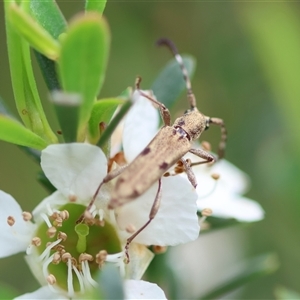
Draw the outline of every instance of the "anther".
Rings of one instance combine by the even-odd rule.
[[[59,216],[53,221],[53,225],[59,227],[63,226],[62,225],[63,219]]]
[[[217,180],[220,178],[220,174],[216,173],[212,173],[214,174],[211,174],[212,179]]]
[[[22,214],[24,222],[25,221],[30,221],[32,218],[32,214],[29,212],[25,212],[25,210]]]
[[[57,263],[58,265],[61,261],[61,256],[59,252],[56,252],[56,254],[55,252],[52,260],[52,263],[56,265]]]
[[[68,260],[72,258],[71,254],[69,252],[65,252],[61,257],[62,261],[64,262],[68,262]]]
[[[107,252],[106,250],[102,250],[97,253],[99,254],[96,254],[96,262],[99,266],[100,268],[103,265],[107,257]]]
[[[15,220],[12,216],[8,216],[7,218],[7,222],[9,226],[13,226],[15,224]]]
[[[127,232],[132,234],[133,233],[136,231],[136,227],[132,224],[128,224],[125,229],[126,231]]]
[[[53,274],[49,274],[46,279],[47,281],[50,285],[54,285],[56,282],[56,278]]]
[[[153,248],[152,249],[155,254],[161,254],[166,252],[168,247],[166,246],[161,246],[155,245],[151,247]]]
[[[75,195],[69,195],[68,198],[70,202],[76,202],[77,198],[77,196]]]
[[[81,255],[80,253],[79,259],[79,263],[81,263],[83,261],[92,261],[94,260],[93,256],[87,253],[82,253]]]
[[[34,237],[33,239],[32,237],[31,243],[32,245],[37,246],[37,247],[41,245],[41,239],[38,237]]]
[[[201,211],[202,216],[206,217],[211,216],[213,212],[212,209],[208,208],[206,208]]]
[[[58,239],[62,239],[62,241],[66,241],[67,237],[67,234],[61,231],[59,231],[57,237]]]
[[[105,225],[105,220],[95,219],[95,224],[100,227],[104,227]]]
[[[55,235],[57,231],[57,229],[56,228],[52,226],[53,227],[48,228],[47,232],[47,236],[50,238],[53,238]]]
[[[209,142],[205,141],[204,140],[201,144],[201,146],[203,149],[203,150],[207,151],[211,151],[211,144]]]
[[[62,212],[61,210],[59,214],[62,220],[66,220],[69,219],[69,212],[67,210],[63,210]]]

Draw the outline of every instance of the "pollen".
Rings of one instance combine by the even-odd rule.
[[[201,211],[202,216],[206,217],[211,216],[213,212],[212,209],[208,208],[206,208]]]
[[[155,245],[151,247],[153,248],[152,249],[155,254],[161,254],[166,252],[168,247],[167,246],[163,246]]]
[[[136,231],[136,227],[132,224],[128,224],[126,227],[126,232],[131,233],[131,234],[135,232]]]
[[[57,237],[58,239],[62,239],[62,241],[66,241],[67,237],[67,234],[61,231],[59,231]]]
[[[10,216],[7,217],[7,222],[9,226],[13,226],[15,224],[15,220],[14,217]]]

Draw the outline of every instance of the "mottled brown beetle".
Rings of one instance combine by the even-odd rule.
[[[116,183],[111,195],[111,199],[109,203],[109,208],[112,209],[127,203],[135,199],[149,189],[154,183],[158,181],[158,189],[151,209],[149,215],[149,220],[130,237],[128,239],[125,248],[128,260],[128,251],[129,245],[132,241],[154,218],[159,208],[160,201],[162,190],[161,178],[167,170],[179,161],[183,166],[189,180],[194,187],[198,186],[191,166],[215,161],[214,156],[201,149],[193,149],[192,146],[194,140],[198,139],[202,132],[208,128],[210,124],[215,124],[220,126],[221,130],[221,141],[219,145],[218,155],[218,159],[223,158],[227,136],[224,123],[222,119],[208,117],[199,112],[196,106],[196,100],[192,90],[190,80],[182,59],[172,41],[163,38],[157,41],[157,45],[165,45],[171,50],[180,66],[186,83],[188,100],[190,104],[190,109],[185,112],[183,116],[176,119],[173,125],[171,125],[171,119],[169,110],[160,102],[144,93],[140,88],[141,77],[138,77],[136,81],[136,90],[139,91],[140,95],[148,99],[158,106],[161,114],[164,125],[153,139],[145,148],[130,164],[111,172],[103,179],[94,195],[92,200],[86,210],[89,211],[95,200],[102,184],[106,183],[118,176]],[[205,160],[198,162],[192,164],[182,157],[189,152]]]

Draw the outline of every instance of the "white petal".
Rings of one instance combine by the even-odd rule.
[[[105,156],[101,149],[93,145],[78,143],[51,145],[42,151],[41,162],[41,166],[50,182],[66,197],[75,195],[78,198],[89,200],[93,195],[99,184],[107,173],[107,161]]]
[[[26,250],[27,246],[29,245],[34,233],[35,225],[29,221],[27,222],[23,220],[21,207],[19,205],[12,196],[0,190],[0,236],[1,242],[0,253],[0,257],[4,257],[12,255]],[[7,217],[12,216],[15,220],[14,226],[9,226],[7,222]]]
[[[200,230],[198,222],[196,202],[197,196],[195,191],[191,184],[185,179],[179,176],[162,178],[162,195],[161,204],[156,216],[152,221],[134,240],[134,242],[149,245],[159,245],[163,246],[170,245],[174,245],[191,241],[197,238]],[[118,223],[121,228],[125,228],[131,223],[137,229],[141,227],[148,221],[150,212],[157,190],[157,183],[144,194],[137,199],[119,208],[117,219]]]
[[[24,299],[31,299],[31,300],[35,299],[52,300],[52,299],[59,300],[63,300],[68,299],[68,298],[53,292],[47,287],[49,286],[44,286],[35,291],[31,293],[27,293],[16,298],[14,298],[15,300]]]
[[[201,210],[205,208],[211,208],[213,212],[213,216],[224,218],[234,218],[239,221],[244,222],[252,222],[261,220],[264,216],[264,212],[260,205],[256,202],[252,200],[230,193],[223,189],[218,189],[217,191],[207,198],[198,200],[197,203],[198,209]]]
[[[156,134],[158,130],[159,120],[159,114],[157,109],[153,105],[150,100],[140,96],[139,95],[137,100],[131,109],[126,116],[124,124],[123,139],[123,145],[125,157],[128,162],[131,162],[148,144]],[[142,91],[149,95],[151,94],[146,91]],[[136,90],[134,94],[138,93]]]
[[[146,281],[138,280],[126,280],[125,283],[125,299],[167,299],[163,290],[157,285]]]
[[[132,243],[129,248],[130,263],[126,266],[126,278],[129,278],[137,280],[141,279],[141,278],[148,267],[150,263],[154,257],[154,253],[151,251],[145,246],[140,244],[134,243]]]

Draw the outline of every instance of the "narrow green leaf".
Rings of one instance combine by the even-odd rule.
[[[106,2],[108,1],[104,0],[86,0],[85,3],[85,10],[88,11],[95,11],[101,14],[103,14],[104,8],[105,10]]]
[[[14,29],[34,48],[49,58],[55,60],[59,56],[60,46],[58,42],[38,23],[27,13],[23,10],[17,5],[12,3],[9,7],[8,12],[8,17]]]
[[[62,134],[66,142],[75,142],[77,139],[77,131],[79,119],[79,111],[81,103],[82,103],[80,95],[76,94],[70,94],[58,91],[54,91],[51,96],[52,96],[52,102],[53,102],[60,125],[61,126]]]
[[[178,63],[175,59],[172,59],[161,72],[157,77],[152,85],[151,89],[153,90],[154,94],[158,100],[165,104],[169,108],[173,107],[172,106],[186,86],[181,69]],[[188,72],[190,79],[195,71],[196,64],[196,60],[191,56],[187,55],[183,55],[183,61],[186,68]]]
[[[96,144],[100,137],[100,130],[99,125],[102,121],[105,125],[109,123],[111,119],[113,114],[119,105],[123,103],[125,99],[115,98],[109,98],[105,99],[101,99],[95,103],[94,103],[89,122],[89,142],[93,144]]]
[[[105,73],[108,57],[110,39],[110,35],[107,23],[98,13],[90,12],[78,17],[71,23],[66,35],[62,41],[61,57],[58,62],[59,72],[63,89],[67,92],[81,94],[83,101],[80,110],[80,123],[79,136],[84,137],[84,133],[86,125],[89,119],[93,104],[104,80]]]
[[[278,269],[279,265],[278,259],[275,254],[266,254],[254,258],[247,262],[247,263],[241,272],[234,277],[229,280],[222,285],[218,286],[217,288],[203,296],[200,297],[201,300],[206,299],[218,299],[222,296],[239,288],[251,281],[267,276],[273,273]]]
[[[96,144],[102,148],[109,139],[116,128],[120,122],[129,110],[131,107],[133,103],[129,100],[124,102],[119,111],[116,115],[111,121],[107,127],[103,132],[103,133],[100,138],[98,143]]]
[[[67,23],[64,17],[55,1],[51,0],[42,0],[44,1],[36,0],[30,0],[29,7],[30,13],[35,19],[54,39],[58,39],[61,34],[66,31]],[[43,76],[49,90],[60,90],[60,85],[57,77],[56,66],[54,62],[45,56],[38,52],[34,51],[36,57],[39,65],[41,69]]]
[[[48,145],[46,141],[42,139],[31,131],[26,128],[21,124],[15,120],[11,118],[4,115],[0,115],[0,139],[4,141],[23,146],[25,146],[41,150],[45,148]]]
[[[48,123],[41,104],[33,74],[31,63],[29,44],[17,34],[17,32],[13,29],[10,21],[8,21],[7,15],[11,5],[15,1],[4,1],[5,7],[6,29],[7,40],[9,60],[12,83],[16,105],[20,116],[25,125],[35,133],[50,143],[55,143],[57,140]]]
[[[66,31],[67,23],[62,13],[54,0],[31,0],[29,4],[30,9],[30,13],[35,19],[54,39],[58,39],[61,34]]]

